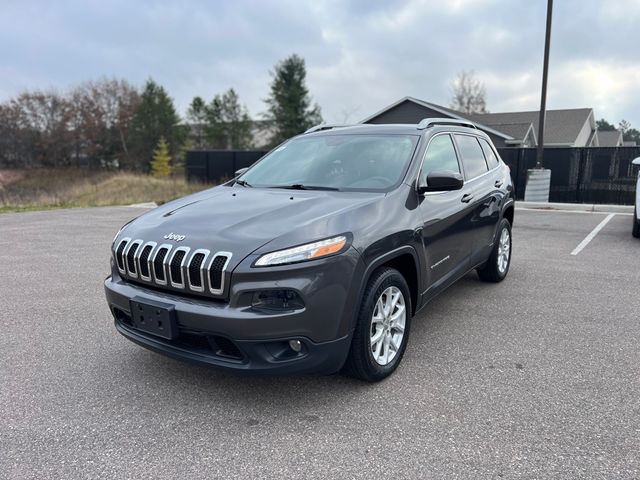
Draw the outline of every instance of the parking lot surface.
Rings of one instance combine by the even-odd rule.
[[[365,384],[344,376],[247,377],[169,359],[136,346],[116,333],[104,299],[102,281],[108,273],[110,241],[121,224],[144,211],[118,207],[0,215],[0,478],[640,478],[640,242],[631,237],[631,216],[615,215],[577,255],[570,254],[606,215],[517,210],[514,231],[514,254],[510,274],[501,284],[484,284],[472,273],[428,305],[414,320],[407,353],[396,374],[380,384]]]

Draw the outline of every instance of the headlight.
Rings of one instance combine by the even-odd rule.
[[[343,235],[339,236],[291,248],[278,251],[263,255],[256,261],[255,266],[268,266],[292,263],[321,258],[341,251],[347,243],[347,237]]]

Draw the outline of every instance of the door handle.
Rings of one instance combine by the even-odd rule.
[[[461,200],[464,203],[469,203],[474,197],[474,195],[472,194],[464,194]]]
[[[503,181],[501,180],[497,180],[494,184],[494,185],[496,188],[500,188],[503,184]]]

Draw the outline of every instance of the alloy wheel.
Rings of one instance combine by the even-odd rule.
[[[404,297],[400,289],[394,286],[390,286],[383,291],[376,303],[371,321],[370,336],[370,343],[372,355],[374,359],[379,365],[384,366],[390,364],[399,352],[404,337],[406,322],[406,305]]]
[[[508,228],[503,228],[500,237],[498,247],[497,265],[500,273],[504,274],[509,264],[510,257],[511,243],[510,233]]]

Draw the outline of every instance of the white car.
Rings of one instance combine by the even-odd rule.
[[[636,190],[635,207],[633,219],[633,228],[632,233],[635,238],[640,238],[640,176],[640,172],[639,170],[636,186]],[[640,157],[636,157],[631,163],[636,166],[640,166]]]

